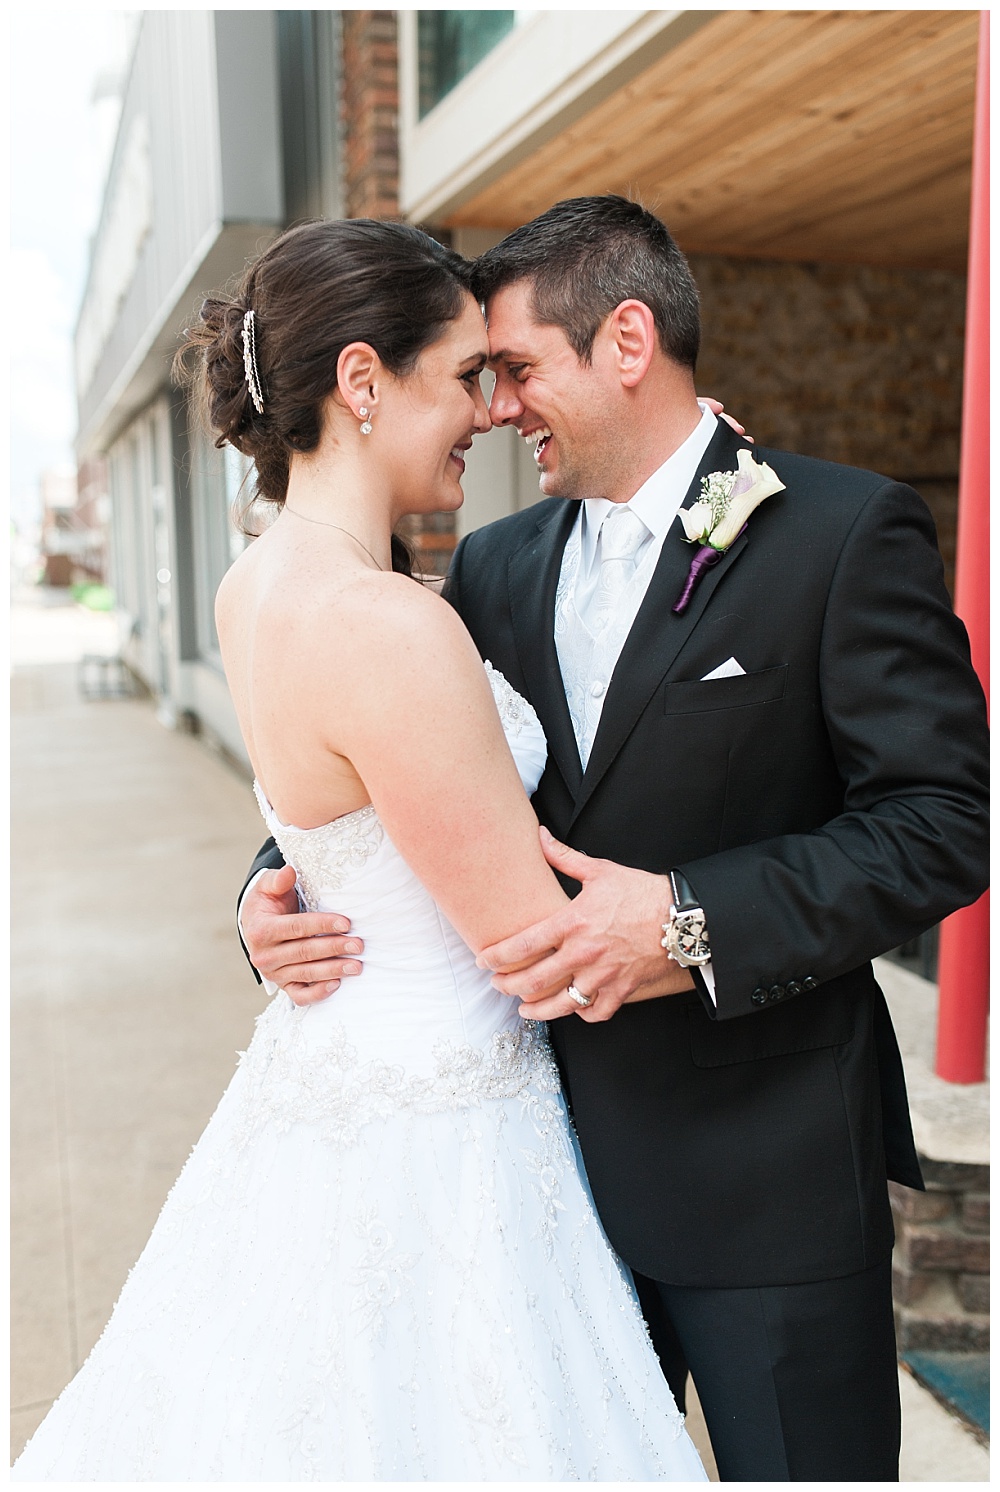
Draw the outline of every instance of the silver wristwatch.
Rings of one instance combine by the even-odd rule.
[[[705,914],[686,879],[676,871],[671,871],[670,878],[674,901],[669,910],[669,920],[663,924],[661,944],[667,951],[668,956],[683,967],[703,966],[711,962],[711,949],[705,922]]]

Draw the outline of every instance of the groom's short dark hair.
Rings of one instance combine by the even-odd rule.
[[[562,200],[540,216],[513,231],[476,261],[473,271],[473,291],[483,303],[505,286],[525,280],[532,282],[532,309],[539,322],[559,326],[582,361],[589,363],[598,327],[616,306],[628,298],[642,301],[652,312],[662,350],[680,364],[695,369],[700,340],[699,295],[690,267],[664,224],[636,202],[611,194]]]

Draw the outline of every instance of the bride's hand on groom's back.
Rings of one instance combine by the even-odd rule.
[[[700,402],[704,404],[718,417],[724,420],[738,434],[742,436],[750,443],[754,443],[754,437],[746,433],[745,427],[730,415],[724,412],[724,405],[719,401],[709,396],[699,395]]]
[[[299,910],[294,870],[288,866],[264,872],[244,896],[240,911],[241,932],[252,963],[259,973],[281,987],[297,1005],[306,1005],[323,999],[337,990],[343,978],[359,974],[362,966],[357,956],[363,952],[363,941],[351,935],[349,919],[336,914],[304,912]]]

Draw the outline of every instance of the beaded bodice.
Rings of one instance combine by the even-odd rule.
[[[346,1061],[356,1086],[358,1064],[376,1063],[381,1074],[376,1082],[385,1093],[419,1093],[422,1101],[436,1101],[423,1085],[432,1078],[445,1092],[472,1089],[486,1093],[518,1080],[525,1063],[533,1070],[546,1055],[517,1016],[516,1003],[492,989],[488,972],[476,969],[474,956],[398,852],[370,804],[320,827],[305,829],[282,822],[255,783],[261,813],[288,863],[295,867],[300,900],[306,909],[343,913],[364,944],[361,975],[346,979],[330,999],[298,1010],[282,993],[262,1019],[272,1053],[267,1065],[278,1072],[277,1051],[294,1070],[294,1082],[280,1084],[281,1090],[317,1093],[316,1070],[326,1071],[320,1105],[341,1105],[329,1086]],[[527,791],[534,791],[546,761],[545,737],[534,710],[490,664],[485,665],[505,733]]]
[[[254,792],[263,815],[287,863],[295,866],[300,902],[308,910],[319,910],[324,893],[334,893],[343,887],[353,871],[361,868],[369,858],[377,852],[383,841],[383,829],[373,806],[369,804],[326,825],[313,829],[303,829],[282,824],[271,809],[258,784],[254,782]]]
[[[256,780],[253,788],[260,810],[287,863],[296,867],[299,895],[303,906],[311,910],[326,909],[324,898],[343,890],[353,873],[361,871],[368,860],[378,852],[386,838],[374,807],[371,803],[319,827],[305,829],[281,823]],[[501,722],[526,792],[533,793],[543,772],[547,754],[545,736],[535,710],[488,661],[484,664]]]

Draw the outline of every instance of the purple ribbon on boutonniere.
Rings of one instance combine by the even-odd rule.
[[[701,497],[689,509],[681,509],[679,514],[684,530],[684,542],[700,544],[693,558],[681,594],[671,610],[678,615],[685,611],[702,576],[720,560],[736,539],[746,532],[749,516],[765,498],[784,489],[784,485],[767,463],[755,463],[749,449],[741,448],[738,453],[738,470],[734,472],[715,472],[701,478]]]
[[[696,551],[690,565],[687,577],[679,597],[671,609],[674,613],[680,615],[685,611],[703,574],[722,559],[726,551],[706,544]],[[741,536],[746,532],[748,525],[744,524],[737,537]]]

